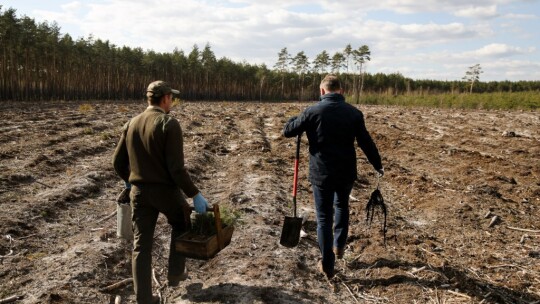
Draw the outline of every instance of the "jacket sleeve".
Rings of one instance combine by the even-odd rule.
[[[291,117],[285,125],[283,130],[283,134],[284,136],[289,138],[291,137],[295,137],[302,134],[306,129],[307,119],[307,111],[305,111],[299,116],[297,116]]]
[[[167,122],[165,127],[166,129],[165,154],[166,162],[169,173],[176,185],[178,185],[188,197],[193,197],[200,192],[194,184],[185,166],[184,159],[183,142],[182,131],[179,122],[173,118]]]
[[[124,126],[122,130],[122,134],[120,139],[116,147],[115,151],[113,155],[113,159],[112,163],[115,171],[125,182],[129,182],[130,169],[129,168],[129,159],[126,142],[126,137],[127,131],[129,124],[129,120]]]
[[[383,169],[381,158],[378,150],[375,144],[366,128],[364,119],[361,113],[357,124],[356,130],[357,128],[356,137],[357,143],[364,153],[368,159],[368,160],[376,170]]]

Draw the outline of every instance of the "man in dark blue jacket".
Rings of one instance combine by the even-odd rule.
[[[289,119],[284,128],[283,134],[287,137],[294,137],[306,132],[308,138],[310,158],[309,169],[309,175],[313,190],[317,217],[317,236],[322,258],[318,265],[320,271],[324,272],[328,278],[333,278],[335,259],[343,257],[348,232],[349,220],[349,196],[357,176],[356,152],[354,144],[355,140],[381,177],[384,173],[380,156],[377,148],[366,128],[362,112],[345,101],[339,80],[335,75],[327,75],[320,83],[321,101],[305,110],[300,116]],[[335,227],[334,223],[334,207],[335,209]]]

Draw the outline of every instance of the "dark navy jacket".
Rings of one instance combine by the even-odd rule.
[[[285,137],[294,137],[306,132],[309,142],[310,160],[309,164],[310,180],[312,184],[319,186],[352,183],[357,177],[356,153],[354,144],[355,140],[375,169],[381,169],[382,165],[380,156],[377,148],[366,128],[362,112],[353,106],[347,103],[342,95],[337,93],[329,93],[321,96],[321,101],[305,110],[300,116],[291,118],[286,124],[283,131]]]

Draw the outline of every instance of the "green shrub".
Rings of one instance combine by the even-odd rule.
[[[93,106],[89,104],[83,104],[79,106],[79,111],[82,113],[90,112],[94,110]]]
[[[362,95],[359,104],[414,106],[444,108],[475,109],[489,109],[520,110],[536,110],[540,109],[540,92],[529,91],[531,92],[519,92],[481,93],[467,94],[469,93],[453,94],[414,94],[406,95],[376,94],[370,93]],[[354,98],[346,97],[349,102],[354,103]]]
[[[102,132],[104,133],[101,133],[101,140],[102,140],[106,141],[111,139],[115,137],[110,133],[106,132]]]
[[[88,135],[94,134],[94,132],[93,128],[89,127],[85,128],[84,128],[82,132],[83,134]]]

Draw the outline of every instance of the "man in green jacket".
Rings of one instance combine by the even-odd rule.
[[[122,179],[132,185],[130,196],[133,213],[134,245],[132,260],[132,267],[137,303],[155,303],[157,297],[152,295],[151,278],[151,257],[154,232],[159,213],[163,213],[172,227],[170,250],[168,265],[168,286],[174,286],[187,277],[185,270],[185,257],[175,252],[174,239],[189,228],[189,212],[185,209],[189,207],[180,190],[193,199],[195,210],[200,213],[206,212],[209,204],[194,184],[184,165],[183,143],[182,132],[179,122],[168,114],[172,106],[172,95],[180,93],[164,81],[154,81],[148,86],[146,95],[149,106],[146,110],[126,123],[113,157],[113,165],[115,170]]]

